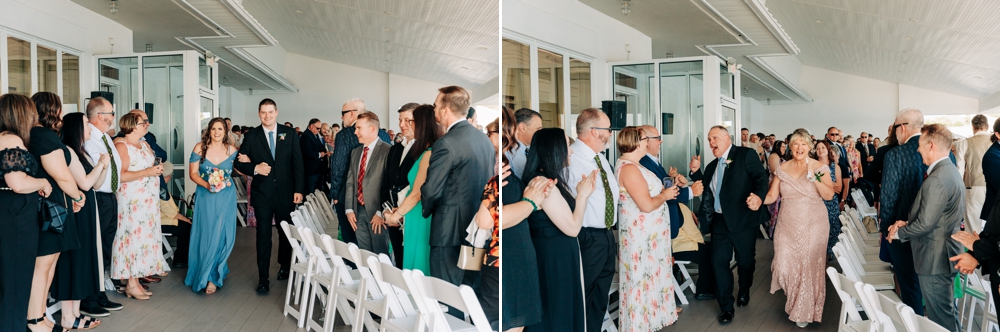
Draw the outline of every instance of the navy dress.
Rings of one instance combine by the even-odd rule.
[[[18,148],[9,148],[0,151],[0,219],[4,224],[3,230],[0,234],[0,331],[18,331],[25,328],[30,291],[38,244],[39,231],[38,216],[39,196],[37,192],[19,194],[9,189],[4,177],[7,173],[22,172],[35,177],[40,167],[35,158],[28,151]]]
[[[201,156],[192,152],[189,162],[200,162],[199,173],[204,180],[214,177],[219,181],[221,190],[215,193],[199,185],[196,190],[190,242],[188,271],[184,284],[191,287],[193,291],[198,292],[205,288],[209,281],[221,288],[229,270],[227,262],[235,242],[237,208],[236,201],[236,193],[231,177],[236,151],[217,166],[207,159],[201,160]]]
[[[827,250],[827,255],[829,256],[833,254],[832,249],[834,245],[838,242],[838,237],[841,233],[842,224],[839,218],[840,214],[839,205],[839,193],[835,193],[831,200],[824,200],[827,209],[830,226]],[[837,179],[835,175],[836,173],[836,167],[840,166],[835,162],[830,162],[831,175],[832,174],[831,178],[834,183],[842,179]]]

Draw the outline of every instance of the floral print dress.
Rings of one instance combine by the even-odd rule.
[[[650,213],[642,213],[623,185],[620,189],[619,221],[620,303],[620,331],[655,331],[674,323],[677,318],[671,262],[671,236],[666,203]],[[659,194],[663,188],[661,181],[657,176],[640,165],[620,158],[615,169],[615,174],[620,174],[623,167],[630,164],[638,167],[647,183],[651,197]]]
[[[118,228],[113,244],[111,275],[112,279],[125,279],[159,275],[166,271],[166,265],[162,252],[159,203],[159,177],[145,177],[129,182],[121,182],[117,191],[118,205]],[[126,143],[130,160],[129,170],[138,171],[152,166],[155,158],[154,153],[146,143],[142,143],[141,149]]]

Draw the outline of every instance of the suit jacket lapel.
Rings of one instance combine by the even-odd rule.
[[[739,162],[737,159],[739,155],[737,147],[733,146],[730,151],[729,155],[728,155],[726,160],[732,160],[732,162],[728,164],[725,164],[725,160],[719,161],[726,165],[718,165],[724,167],[723,172],[724,170],[722,182],[718,184],[720,187],[724,186],[727,181],[731,176],[731,168],[732,164]]]
[[[266,155],[267,161],[270,163],[268,164],[273,166],[275,158],[271,156],[270,151],[270,144],[267,137],[266,131],[261,124],[259,132],[259,135],[262,142],[265,150],[264,154]],[[277,143],[278,137],[275,137],[275,146]],[[276,135],[277,133],[277,127],[276,129]],[[276,153],[277,155],[277,148]]]

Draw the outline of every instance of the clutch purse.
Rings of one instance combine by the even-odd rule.
[[[66,202],[65,195],[62,195],[64,203],[61,205],[46,198],[40,199],[39,204],[39,216],[41,227],[41,231],[47,231],[58,234],[62,234],[64,229],[66,219],[69,212],[66,206]]]

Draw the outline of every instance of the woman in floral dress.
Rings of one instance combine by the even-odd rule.
[[[162,252],[159,203],[159,177],[163,170],[162,165],[154,165],[154,153],[148,144],[140,140],[148,131],[149,122],[145,114],[140,112],[125,114],[121,119],[119,125],[125,137],[114,140],[122,162],[122,174],[117,194],[119,211],[117,232],[113,244],[111,268],[111,279],[128,280],[126,295],[140,300],[147,300],[152,293],[145,291],[139,283],[138,278],[164,274],[166,264]]]
[[[641,127],[628,126],[617,135],[618,148],[622,153],[615,169],[620,185],[619,225],[620,229],[620,331],[656,331],[675,322],[679,313],[675,304],[672,270],[673,265],[670,223],[665,202],[678,196],[678,189],[675,185],[665,189],[657,176],[639,164],[639,160],[645,155],[647,140]]]

